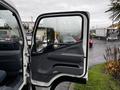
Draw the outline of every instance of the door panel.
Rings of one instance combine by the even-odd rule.
[[[49,82],[52,78],[52,77],[57,75],[60,74],[66,74],[79,75],[83,74],[84,57],[84,55],[82,47],[82,43],[78,43],[80,44],[70,46],[66,48],[63,48],[58,50],[43,54],[39,55],[32,56],[32,62],[31,60],[32,70],[32,77],[34,80],[38,80],[44,82]],[[41,77],[43,78],[40,78]]]
[[[48,55],[48,59],[51,60],[61,62],[63,62],[70,63],[68,62],[73,63],[80,63],[78,62],[83,61],[84,57],[83,48],[82,50],[82,45],[78,44],[79,45],[73,45],[69,47],[64,48],[53,52],[49,54]]]

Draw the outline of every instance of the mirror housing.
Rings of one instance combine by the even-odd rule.
[[[54,29],[49,27],[38,27],[37,30],[36,35],[35,39],[36,37],[35,41],[36,39],[36,52],[38,52],[38,53],[42,51],[43,52],[49,51],[49,50],[53,49],[54,37]]]

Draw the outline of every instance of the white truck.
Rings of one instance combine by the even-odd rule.
[[[119,33],[117,29],[111,28],[96,28],[96,29],[89,31],[93,34],[94,34],[95,37],[100,39],[111,40],[118,40],[118,35]]]
[[[0,19],[0,27],[3,27],[5,23],[6,22],[2,19]]]
[[[50,87],[50,90],[54,90],[57,85],[61,82],[65,81],[69,81],[77,83],[85,84],[87,82],[88,78],[88,43],[89,35],[88,37],[89,29],[89,13],[85,11],[58,12],[48,13],[43,14],[39,15],[35,22],[32,34],[32,39],[31,46],[30,50],[29,50],[26,37],[25,30],[24,30],[20,16],[18,12],[11,3],[6,0],[0,0],[0,18],[6,21],[9,27],[11,27],[11,30],[16,32],[12,32],[12,36],[14,35],[15,40],[11,40],[7,42],[3,39],[6,37],[2,37],[2,40],[4,40],[4,42],[0,42],[0,90],[36,90],[36,86],[43,87]],[[82,42],[77,43],[75,42],[71,44],[72,43],[57,43],[57,45],[62,46],[59,48],[54,48],[51,46],[56,45],[52,40],[48,42],[46,47],[45,47],[43,52],[38,51],[37,48],[37,37],[41,37],[39,36],[43,34],[39,33],[37,34],[42,21],[44,21],[45,28],[49,23],[49,27],[55,28],[57,27],[61,27],[63,31],[64,30],[63,34],[69,33],[69,32],[73,33],[67,28],[63,27],[63,23],[67,27],[71,27],[74,33],[76,28],[80,33],[81,31],[79,25],[81,25],[82,31],[80,41]],[[75,22],[74,27],[72,22],[69,26],[68,19]],[[52,35],[49,33],[46,34],[47,38],[50,38]],[[51,22],[56,22],[57,18],[58,19],[57,24],[52,25]],[[16,36],[18,36],[17,39],[16,41]],[[45,42],[44,39],[43,42]],[[6,29],[5,32],[6,34]]]
[[[107,35],[107,29],[105,28],[96,28],[95,31],[95,37],[102,39],[104,38],[105,39]]]

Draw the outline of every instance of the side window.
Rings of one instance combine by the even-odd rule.
[[[68,17],[56,17],[46,18],[42,19],[37,30],[36,37],[36,46],[37,48],[38,46],[37,51],[39,51],[46,47],[47,45],[47,47],[51,46],[52,43],[53,47],[51,48],[57,49],[61,47],[66,44],[67,45],[68,43],[68,45],[77,43],[81,41],[82,39],[82,18],[78,16],[70,16]]]
[[[19,31],[20,31],[19,28],[17,21],[14,15],[11,11],[7,10],[0,10],[0,42],[1,44],[0,49],[6,50],[11,49],[19,49],[19,45],[18,47],[19,42],[22,38],[21,39],[21,35]],[[7,43],[11,44],[8,46],[6,45],[5,47],[4,43],[5,43],[9,44]]]

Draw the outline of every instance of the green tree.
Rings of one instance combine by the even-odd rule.
[[[109,9],[105,12],[111,12],[111,14],[110,18],[114,19],[115,21],[119,21],[120,24],[120,0],[111,0],[111,3]]]

